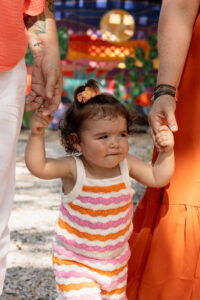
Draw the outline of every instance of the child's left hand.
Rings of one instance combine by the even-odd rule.
[[[174,146],[174,137],[172,131],[165,125],[161,126],[160,126],[159,130],[155,137],[155,145],[157,149],[158,152],[167,152],[172,150]]]

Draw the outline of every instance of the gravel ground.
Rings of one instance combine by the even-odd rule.
[[[20,136],[17,149],[17,162],[16,175],[17,181],[15,199],[12,213],[9,224],[11,235],[11,243],[7,266],[7,274],[3,293],[0,300],[54,300],[57,296],[55,283],[51,265],[51,246],[53,235],[54,226],[57,218],[60,201],[60,180],[55,180],[47,181],[36,178],[29,173],[24,164],[24,151],[29,131],[27,130],[22,130]],[[150,161],[152,153],[152,143],[148,134],[136,134],[130,140],[130,152],[135,154],[144,160]],[[46,136],[46,151],[48,156],[55,157],[61,156],[65,153],[59,143],[58,133],[54,131],[47,131]],[[144,192],[144,187],[140,184],[133,182],[136,192],[134,199],[135,207],[141,198]]]

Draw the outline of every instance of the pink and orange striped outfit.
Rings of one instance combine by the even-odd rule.
[[[99,179],[86,178],[85,171],[81,158],[75,158],[77,169],[77,181],[72,191],[68,195],[62,194],[62,201],[60,209],[59,216],[55,231],[55,239],[53,245],[53,260],[54,272],[58,286],[61,292],[63,299],[78,300],[105,300],[109,299],[116,300],[123,300],[127,299],[126,294],[127,270],[127,265],[130,255],[130,251],[128,241],[132,232],[132,220],[133,206],[132,197],[134,193],[130,182],[128,168],[126,159],[120,164],[121,175],[113,178]]]

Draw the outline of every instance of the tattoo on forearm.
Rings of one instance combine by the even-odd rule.
[[[40,47],[42,44],[42,42],[37,42],[32,45],[35,47]]]
[[[56,12],[55,11],[54,2],[54,0],[46,0],[48,7],[49,11],[52,13]]]
[[[38,16],[28,16],[30,15],[25,16],[24,20],[26,28],[31,32],[35,34],[42,34],[46,33],[46,18],[44,13],[43,13]]]

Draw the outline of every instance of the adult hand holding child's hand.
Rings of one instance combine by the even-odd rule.
[[[167,152],[173,149],[174,145],[174,137],[172,131],[165,125],[163,125],[159,127],[158,131],[155,135],[155,145],[157,149],[158,152]]]
[[[170,128],[172,132],[176,132],[178,129],[178,127],[175,115],[176,105],[176,103],[173,97],[169,95],[161,95],[153,104],[151,110],[148,117],[150,126],[151,128],[151,134],[154,141],[155,137],[155,136],[159,129],[161,125],[166,125]]]

